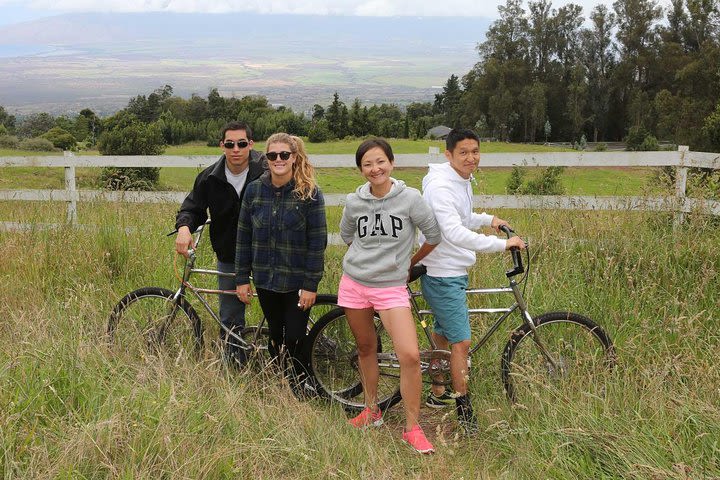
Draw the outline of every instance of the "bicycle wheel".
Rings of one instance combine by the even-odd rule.
[[[109,318],[107,331],[109,339],[117,350],[130,357],[141,358],[150,353],[155,354],[161,351],[174,358],[191,355],[198,352],[203,346],[203,330],[201,320],[190,304],[182,297],[178,303],[173,302],[174,292],[160,287],[145,287],[129,293],[115,306]]]
[[[245,327],[241,333],[241,337],[248,345],[248,359],[254,361],[258,367],[263,368],[267,366],[272,359],[268,349],[270,333],[268,326],[267,319],[263,317],[258,324]],[[310,310],[308,324],[307,328],[309,332],[313,326],[321,317],[337,307],[337,296],[329,294],[319,294]],[[305,361],[305,367],[307,370],[307,365]]]
[[[319,319],[310,331],[305,345],[310,374],[314,377],[318,393],[325,398],[341,403],[347,411],[358,412],[364,408],[365,401],[358,364],[358,357],[355,340],[342,308],[336,308]],[[378,388],[378,407],[384,411],[400,401],[399,378],[399,365],[392,351],[392,342],[376,313],[375,321],[378,343],[380,374]]]
[[[587,317],[572,312],[549,312],[541,315],[534,319],[540,341],[554,359],[555,367],[550,363],[534,340],[530,327],[525,323],[514,331],[503,352],[501,363],[502,379],[509,399],[513,402],[523,402],[548,390],[556,393],[560,390],[568,392],[578,392],[601,393],[603,387],[600,383],[601,372],[611,369],[615,362],[615,354],[613,344],[605,331],[592,320]]]

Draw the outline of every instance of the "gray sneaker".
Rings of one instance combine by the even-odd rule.
[[[449,407],[455,405],[455,400],[451,393],[446,389],[441,395],[437,396],[431,391],[426,400],[425,405],[431,408],[438,409]]]

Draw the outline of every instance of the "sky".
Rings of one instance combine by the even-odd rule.
[[[105,0],[101,1],[81,0],[0,0],[0,26],[65,13],[94,12],[136,12],[163,11],[195,13],[251,12],[269,14],[322,14],[378,16],[474,16],[492,18],[497,18],[497,6],[506,2],[497,0],[359,0],[179,0]],[[580,4],[586,17],[592,8],[602,2],[612,9],[613,0],[576,0],[572,3]],[[566,0],[556,0],[552,2],[554,9],[571,2]]]

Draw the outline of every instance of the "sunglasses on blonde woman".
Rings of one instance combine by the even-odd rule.
[[[271,161],[276,161],[279,156],[281,160],[288,160],[292,154],[292,152],[286,151],[283,151],[279,152],[270,152],[266,153],[266,157]]]

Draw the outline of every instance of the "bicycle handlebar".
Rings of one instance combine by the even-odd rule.
[[[522,273],[525,271],[523,266],[521,254],[519,248],[515,247],[511,247],[510,250],[513,262],[513,269],[506,271],[506,276],[510,278]],[[500,225],[499,229],[506,234],[507,238],[509,239],[513,236],[515,236],[515,232],[510,228],[506,225]]]

